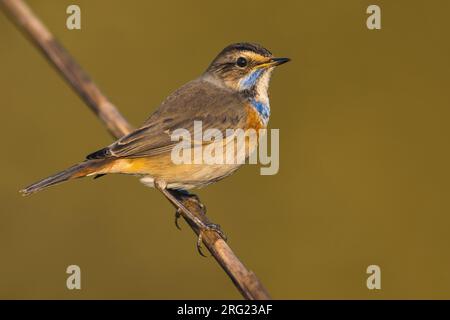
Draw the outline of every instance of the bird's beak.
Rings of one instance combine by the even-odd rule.
[[[288,58],[272,58],[267,61],[258,65],[257,68],[266,68],[276,66],[289,62],[291,60]]]
[[[291,60],[288,58],[273,58],[271,59],[273,64],[273,65],[277,66],[288,62]]]

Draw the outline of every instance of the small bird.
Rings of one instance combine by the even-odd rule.
[[[87,156],[86,160],[56,174],[35,183],[20,191],[25,195],[32,194],[50,186],[72,179],[89,176],[97,177],[112,173],[130,174],[140,176],[143,183],[149,186],[164,189],[185,190],[202,187],[227,177],[239,168],[242,164],[175,164],[171,158],[171,152],[176,144],[171,138],[171,134],[180,127],[187,130],[194,136],[194,121],[201,121],[203,129],[214,128],[224,132],[228,129],[258,130],[267,126],[270,114],[268,90],[271,74],[275,67],[289,61],[289,58],[275,58],[268,50],[257,44],[249,43],[236,43],[228,46],[222,50],[200,77],[187,83],[168,96],[154,113],[146,120],[142,126],[108,146]],[[246,156],[257,146],[249,146]]]

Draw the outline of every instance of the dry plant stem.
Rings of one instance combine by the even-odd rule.
[[[0,4],[11,19],[32,41],[45,55],[83,100],[102,121],[113,136],[118,138],[130,132],[132,127],[116,108],[105,96],[89,77],[64,48],[60,45],[49,31],[22,0],[0,0]],[[269,295],[254,273],[248,270],[237,257],[228,245],[215,231],[204,231],[202,239],[204,244],[219,264],[228,275],[245,299],[270,299]],[[173,205],[173,196],[200,221],[207,225],[211,224],[204,212],[204,207],[185,194],[170,189],[163,193]],[[198,236],[200,232],[195,223],[188,218],[182,209],[183,217]]]
[[[246,268],[243,264],[237,257],[225,241],[220,235],[213,231],[205,231],[202,238],[205,245],[209,251],[227,274],[241,293],[244,298],[252,300],[266,300],[271,299],[269,294],[254,273]],[[205,225],[210,225],[211,223],[205,213],[205,209],[197,201],[193,201],[192,197],[174,190],[167,190],[173,195],[192,213],[196,215]],[[192,221],[187,219],[183,216],[187,222],[195,232],[198,236],[200,231]]]
[[[71,56],[58,42],[49,31],[24,2],[20,0],[1,0],[1,2],[11,18],[29,37],[67,81],[71,84],[72,88],[77,92],[90,108],[100,118],[111,134],[117,138],[122,136],[132,131],[132,127],[127,121],[101,91]]]

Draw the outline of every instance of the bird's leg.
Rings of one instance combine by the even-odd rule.
[[[189,200],[195,203],[199,206],[202,211],[203,214],[206,214],[207,210],[205,205],[201,202],[199,197],[195,194],[190,193],[186,191],[185,191],[186,196],[190,199]]]
[[[217,233],[220,237],[226,241],[228,239],[222,230],[221,231],[220,225],[212,223],[205,217],[206,221],[204,221],[206,228],[200,229],[199,232],[197,242],[197,249],[200,254],[205,257],[205,255],[202,250],[203,235],[205,231],[212,231]],[[192,203],[198,207],[203,215],[206,215],[206,206],[202,203],[197,195],[189,193],[187,190],[171,190],[172,193],[176,193],[178,198],[185,198]],[[175,217],[175,224],[179,230],[178,220],[181,216],[180,208],[176,210]]]
[[[227,241],[227,237],[225,233],[221,230],[220,225],[212,223],[208,223],[205,228],[200,230],[198,235],[197,244],[197,249],[200,255],[204,257],[206,257],[207,256],[203,253],[202,248],[203,235],[205,231],[211,231],[215,232],[225,241]]]
[[[192,213],[167,189],[167,185],[165,182],[157,180],[156,182],[155,180],[155,187],[163,193],[177,208],[177,212],[180,214],[183,212],[197,227],[200,230],[206,228],[206,225],[196,216]]]
[[[177,199],[181,197],[186,198],[191,202],[198,206],[201,210],[201,214],[206,214],[206,206],[202,203],[197,195],[191,193],[186,190],[182,189],[178,189],[180,190],[171,190],[172,193],[176,193],[178,195]],[[178,207],[175,213],[175,225],[180,231],[181,229],[178,222],[180,217],[181,217],[181,211]]]
[[[207,210],[205,205],[201,202],[199,197],[195,194],[193,194],[186,190],[182,189],[178,190],[172,190],[171,189],[172,193],[177,193],[180,197],[187,198],[187,201],[191,201],[201,209],[201,214],[206,215]],[[218,233],[224,240],[226,240],[226,236],[220,229],[220,225],[212,223],[211,224],[208,220],[205,224],[206,225],[208,230],[214,231]],[[176,225],[178,228],[178,224],[177,220],[181,217],[181,213],[179,209],[178,208],[176,214],[175,212],[176,220]]]
[[[219,225],[209,222],[205,215],[206,209],[204,205],[202,205],[198,197],[198,196],[188,193],[184,191],[172,190],[167,189],[166,183],[161,181],[155,181],[155,187],[163,193],[172,203],[177,209],[175,216],[175,225],[179,228],[178,224],[178,220],[180,216],[184,213],[187,218],[197,227],[198,231],[197,249],[202,256],[205,256],[201,250],[201,246],[204,232],[208,231],[212,231],[217,233],[220,237],[226,241],[227,237],[221,230]],[[191,201],[199,207],[202,214],[202,219],[201,219],[190,211],[179,199],[184,197],[188,199],[188,201]]]

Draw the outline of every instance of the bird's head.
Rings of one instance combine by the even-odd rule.
[[[233,90],[241,92],[246,92],[252,95],[267,95],[267,91],[272,71],[277,66],[289,61],[289,58],[275,58],[270,51],[257,44],[249,43],[237,43],[228,46],[222,50],[209,66],[205,74],[208,77]]]

